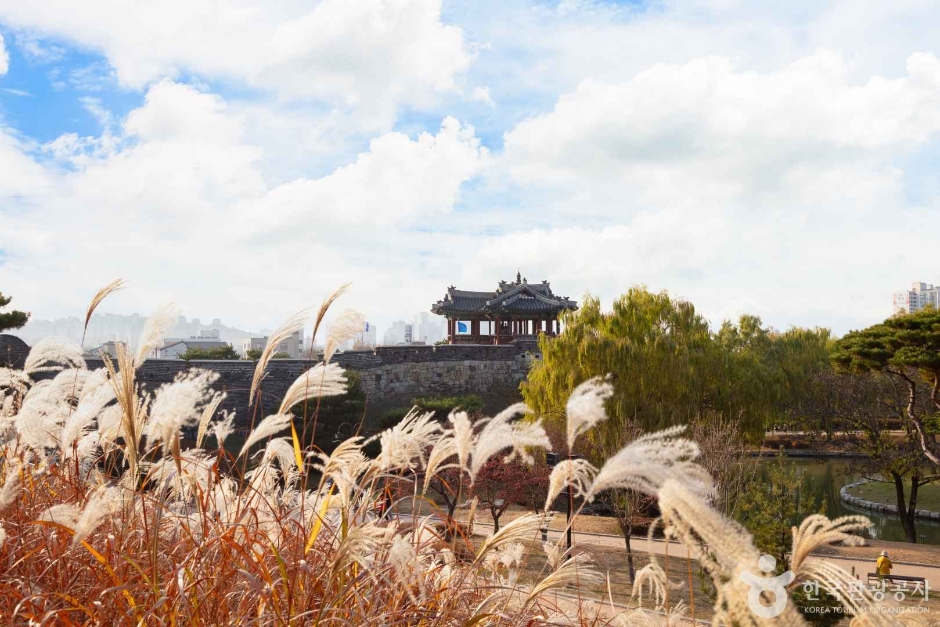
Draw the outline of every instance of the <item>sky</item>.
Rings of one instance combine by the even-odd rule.
[[[130,286],[104,303],[102,311],[145,314],[172,300],[188,315],[250,329],[269,328],[350,280],[353,288],[338,306],[360,309],[382,334],[390,322],[428,309],[449,287],[486,290],[519,271],[531,281],[550,280],[556,292],[579,300],[589,292],[606,305],[636,284],[688,300],[714,323],[750,312],[774,327],[826,326],[841,334],[891,315],[891,295],[914,281],[940,282],[937,248],[940,234],[940,7],[936,1],[823,1],[665,0],[657,2],[486,0],[165,1],[161,3],[114,3],[107,0],[0,0],[0,290],[39,319],[82,314],[96,289],[121,276]]]

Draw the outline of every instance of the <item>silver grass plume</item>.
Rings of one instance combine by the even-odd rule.
[[[377,466],[384,471],[392,469],[414,469],[417,464],[424,465],[425,461],[425,452],[433,443],[440,431],[440,427],[434,420],[434,412],[421,413],[414,407],[397,425],[384,431],[378,436],[381,444],[381,451],[376,460]]]
[[[158,308],[146,321],[138,341],[132,364],[136,370],[147,358],[149,353],[159,344],[178,319],[179,309],[175,304],[169,303]]]
[[[533,585],[524,604],[524,608],[550,590],[561,588],[570,584],[579,586],[598,585],[605,581],[605,577],[592,564],[589,556],[585,553],[569,556],[569,559],[556,565],[551,573]]]
[[[448,468],[453,467],[453,464],[445,464],[445,462],[456,454],[457,449],[453,435],[445,434],[438,438],[434,444],[428,456],[425,468],[425,476],[422,493],[426,494],[434,477],[440,472]]]
[[[311,398],[335,396],[345,394],[347,390],[346,386],[347,382],[344,370],[339,365],[319,363],[299,376],[288,389],[283,398],[278,413],[287,414],[291,407]]]
[[[224,442],[230,434],[234,432],[233,422],[235,417],[235,412],[224,412],[224,417],[219,421],[213,423],[211,427],[214,435],[216,438],[218,448],[223,448]]]
[[[790,569],[798,575],[806,557],[814,550],[820,546],[832,544],[838,542],[851,546],[859,546],[865,541],[857,534],[871,526],[870,520],[864,516],[847,516],[831,520],[824,515],[809,515],[798,527],[792,527],[792,549],[790,561]]]
[[[651,558],[651,561],[641,569],[637,571],[634,580],[632,597],[637,599],[640,607],[643,607],[643,593],[644,587],[648,590],[649,596],[653,598],[655,603],[654,607],[662,607],[666,597],[669,584],[666,574],[660,565],[655,559]]]
[[[35,450],[47,448],[55,448],[59,446],[62,427],[72,411],[72,406],[76,400],[73,394],[74,390],[81,390],[89,374],[88,370],[62,370],[51,380],[44,380],[32,387],[24,399],[23,404],[15,418],[14,423],[23,443]]]
[[[67,455],[73,443],[82,437],[85,432],[108,404],[115,400],[114,392],[108,379],[106,370],[100,369],[95,371],[87,378],[81,392],[77,407],[66,419],[61,432],[61,446],[63,454]]]
[[[664,482],[658,494],[660,507],[667,534],[680,539],[690,552],[691,557],[697,559],[716,584],[717,596],[713,611],[715,624],[734,624],[744,627],[806,625],[799,613],[792,604],[788,604],[781,615],[772,619],[764,619],[753,614],[749,606],[748,599],[751,587],[741,576],[761,572],[759,565],[760,553],[754,545],[751,535],[738,523],[725,518],[711,507],[700,491],[685,485],[680,480],[670,479]]]
[[[65,369],[82,369],[86,367],[81,348],[72,341],[57,337],[47,337],[39,341],[30,351],[24,364],[24,372],[31,376],[42,372],[58,372]]]
[[[10,459],[9,456],[6,460],[6,466],[3,486],[0,489],[0,511],[2,511],[14,503],[19,494],[21,487],[21,474],[23,467],[22,462],[17,459]]]
[[[23,371],[0,367],[0,399],[7,397],[11,398],[11,408],[15,411],[17,411],[32,383],[30,379]]]
[[[128,481],[136,481],[139,468],[139,447],[147,400],[138,396],[136,382],[136,365],[131,355],[123,344],[117,344],[117,357],[113,360],[105,354],[103,358],[115,396],[121,409],[121,416],[116,435],[124,440],[121,447],[128,462],[130,472],[126,476]],[[154,332],[145,325],[145,332],[141,337]],[[151,340],[141,339],[142,347]],[[116,444],[117,439],[112,437],[111,442]]]
[[[312,309],[308,308],[295,313],[277,328],[271,335],[256,364],[249,395],[249,406],[253,403],[255,395],[268,364],[275,352],[278,345],[292,334],[303,328],[306,322],[310,317]]]
[[[271,463],[276,460],[281,471],[286,474],[290,470],[295,467],[294,454],[293,446],[290,440],[283,438],[271,438],[261,453],[261,464]]]
[[[123,488],[101,486],[92,491],[83,507],[74,527],[73,546],[78,545],[99,526],[106,516],[116,511],[117,508],[123,504]]]
[[[567,425],[567,445],[569,451],[573,451],[575,442],[578,436],[608,417],[603,402],[613,395],[613,385],[609,382],[610,374],[605,377],[594,377],[582,383],[575,388],[569,397],[566,407]]]
[[[313,359],[314,342],[324,318],[327,312],[334,302],[349,289],[352,283],[345,283],[338,288],[323,300],[315,318],[310,339],[310,358]]]
[[[553,502],[566,486],[571,486],[574,495],[578,497],[586,495],[591,488],[592,478],[598,470],[585,459],[567,459],[559,462],[552,470],[549,480],[549,487],[544,509],[548,510]]]
[[[484,560],[489,552],[506,543],[523,542],[532,541],[538,533],[544,520],[544,516],[539,514],[527,513],[509,522],[497,532],[485,539],[477,551],[474,563],[478,564]]]
[[[690,440],[676,437],[684,432],[685,426],[678,426],[643,436],[635,440],[606,461],[595,477],[585,498],[589,503],[601,492],[611,489],[633,489],[655,496],[660,487],[668,480],[674,480],[699,494],[707,495],[713,492],[712,480],[705,469],[694,461],[699,455],[698,445]]]
[[[83,342],[91,318],[98,305],[108,296],[113,293],[124,288],[125,286],[124,280],[119,278],[106,285],[98,291],[92,299],[86,311],[85,319],[83,329]]]
[[[279,433],[289,426],[290,422],[290,416],[282,414],[274,414],[268,416],[261,421],[248,436],[239,454],[239,457],[247,453],[252,446],[261,440]]]
[[[854,576],[837,566],[825,561],[807,561],[806,559],[813,550],[820,546],[837,542],[849,545],[859,546],[863,541],[856,533],[869,527],[871,523],[868,518],[861,516],[849,516],[831,520],[822,515],[810,515],[797,527],[792,528],[793,541],[790,562],[790,569],[796,576],[791,587],[805,581],[816,581],[836,598],[855,615],[866,615],[868,625],[888,624],[892,623],[876,611],[876,603],[870,590],[857,584]]]
[[[546,448],[550,446],[550,442],[539,421],[532,423],[510,422],[513,417],[532,412],[524,403],[517,403],[504,410],[488,421],[475,439],[469,468],[471,485],[481,469],[492,456],[508,448],[513,448],[505,460],[507,462],[518,456],[527,463],[532,463],[533,459],[526,449],[530,447]]]
[[[217,373],[201,369],[192,369],[177,376],[174,382],[161,386],[156,392],[145,427],[149,448],[155,448],[159,443],[165,453],[178,443],[181,427],[195,425],[201,413],[201,408],[215,399],[210,386],[219,378]]]
[[[198,425],[196,441],[196,448],[202,448],[202,444],[212,419],[222,401],[226,398],[226,394],[222,393],[217,393],[205,407],[199,420]]]
[[[313,464],[314,468],[323,474],[323,480],[335,473],[340,472],[343,467],[355,462],[362,457],[361,451],[363,444],[363,438],[360,436],[355,436],[340,443],[330,454],[320,453],[315,453],[314,456],[321,461]]]
[[[453,411],[449,417],[452,428],[454,443],[460,468],[466,473],[469,469],[468,463],[474,446],[474,435],[473,426],[466,411]]]
[[[328,363],[331,359],[336,350],[358,334],[364,331],[365,323],[365,319],[363,315],[351,309],[343,311],[330,328],[325,345],[323,361]]]

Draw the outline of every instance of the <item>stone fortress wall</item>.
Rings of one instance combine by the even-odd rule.
[[[381,406],[386,399],[406,400],[418,395],[445,395],[472,393],[486,396],[494,389],[516,388],[524,380],[533,361],[539,358],[534,348],[515,345],[442,345],[438,346],[396,346],[343,352],[334,356],[333,361],[346,369],[358,372],[361,378],[361,387],[370,405]],[[220,375],[214,387],[228,395],[220,408],[236,411],[236,423],[240,426],[247,424],[248,394],[255,366],[255,361],[227,360],[186,361],[167,359],[149,359],[138,370],[138,380],[148,390],[153,391],[162,384],[172,382],[178,374],[192,368],[210,369]],[[316,362],[305,360],[280,360],[271,360],[261,386],[261,403],[259,417],[275,411],[290,384]],[[102,359],[87,359],[88,367],[92,369],[103,367]]]

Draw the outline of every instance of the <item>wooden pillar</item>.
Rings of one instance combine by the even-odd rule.
[[[480,327],[480,323],[479,319],[475,318],[471,320],[471,327],[470,331],[472,336],[474,336],[474,341],[479,342]]]
[[[453,318],[448,318],[448,332],[449,344],[454,344],[455,326],[455,322]]]

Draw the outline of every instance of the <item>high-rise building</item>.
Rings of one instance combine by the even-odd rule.
[[[303,331],[301,330],[293,333],[285,339],[280,342],[275,349],[274,354],[283,353],[287,355],[289,359],[297,359],[301,358],[304,347],[304,340]],[[268,336],[254,337],[244,340],[242,346],[242,354],[247,354],[248,350],[263,351],[268,342]]]
[[[896,292],[893,297],[893,309],[895,314],[900,314],[913,313],[927,306],[931,306],[940,309],[940,286],[919,282],[914,282],[909,290],[902,292]]]
[[[446,337],[445,320],[439,316],[434,315],[427,312],[421,312],[415,316],[413,323],[413,341],[426,343],[432,345]]]
[[[407,324],[405,321],[399,320],[392,323],[383,335],[383,345],[391,346],[405,342],[405,328]]]

